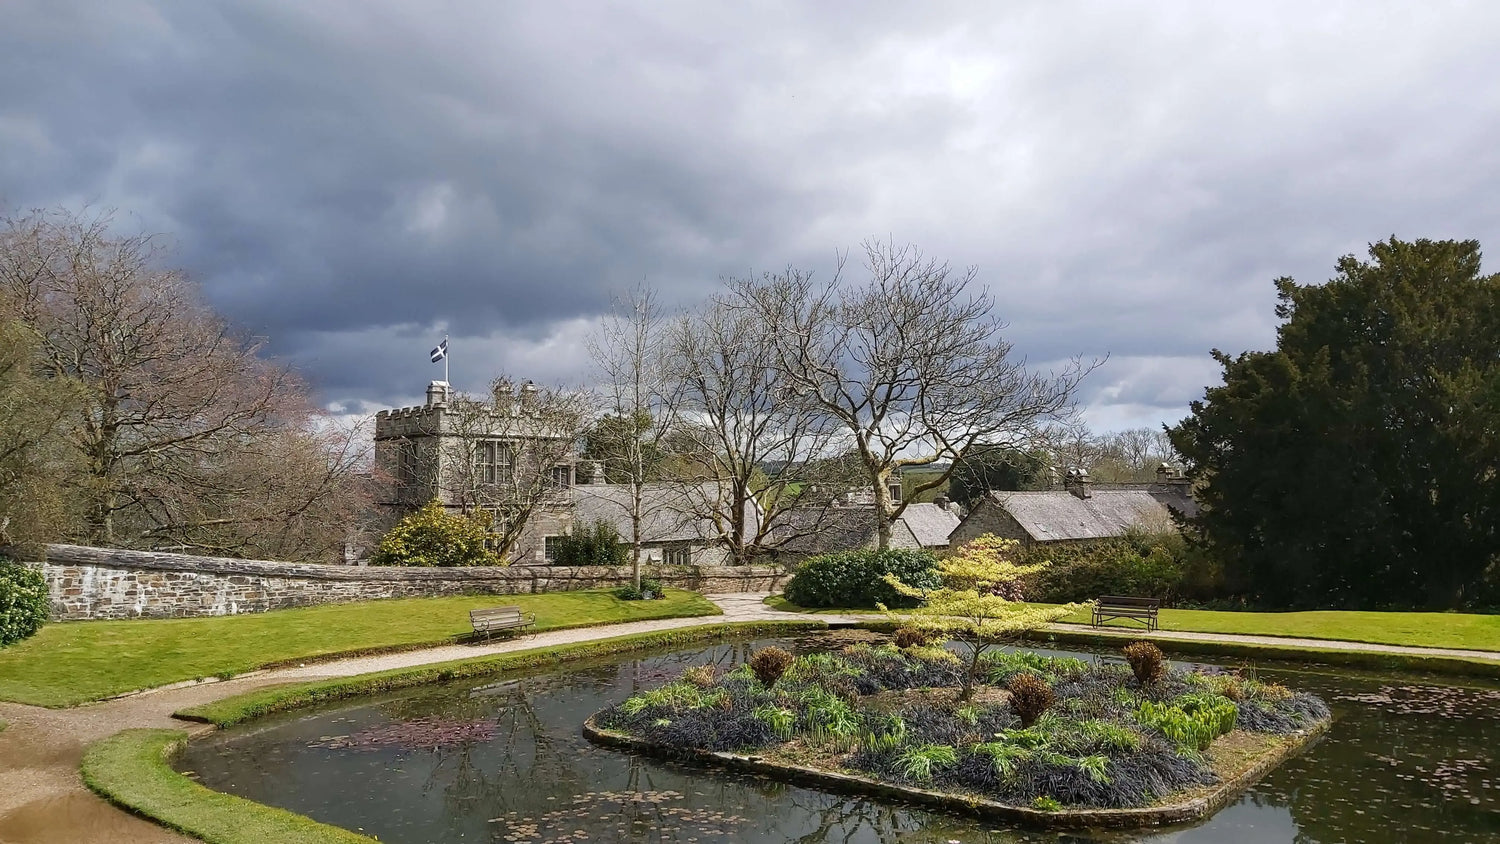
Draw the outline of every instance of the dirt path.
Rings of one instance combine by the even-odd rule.
[[[10,724],[0,734],[0,844],[83,844],[87,842],[138,844],[193,841],[115,808],[85,789],[77,770],[83,751],[90,743],[131,727],[173,727],[201,734],[211,727],[173,720],[171,712],[274,684],[351,675],[531,648],[573,643],[641,632],[690,627],[732,621],[807,619],[839,623],[860,617],[792,614],[769,609],[758,594],[707,595],[725,612],[722,616],[646,621],[544,633],[483,645],[455,645],[401,653],[355,658],[251,673],[226,681],[170,687],[62,711],[0,702],[0,719]],[[1500,653],[1372,645],[1348,642],[1221,634],[1157,632],[1163,638],[1305,646],[1336,649],[1500,659]],[[1055,625],[1062,630],[1093,630],[1084,625]],[[1104,631],[1130,637],[1132,631]]]

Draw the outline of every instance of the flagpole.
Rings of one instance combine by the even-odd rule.
[[[444,381],[448,388],[447,392],[451,392],[451,382],[449,379],[449,359],[450,349],[448,344],[449,338],[445,333],[444,344],[444,356],[443,358],[445,370],[444,375]]]

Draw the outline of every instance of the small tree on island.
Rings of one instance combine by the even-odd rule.
[[[911,610],[894,611],[881,607],[889,615],[902,619],[907,625],[946,638],[962,642],[970,648],[970,659],[958,699],[972,699],[983,655],[993,646],[1017,638],[1020,634],[1040,628],[1081,608],[1079,604],[1045,607],[1022,603],[1020,579],[1042,570],[1049,564],[1018,565],[1013,560],[1016,542],[985,533],[940,561],[937,569],[944,585],[934,590],[918,590],[888,575],[885,580],[899,593],[922,600],[923,605]]]

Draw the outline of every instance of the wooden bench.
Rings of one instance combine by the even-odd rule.
[[[1161,603],[1160,599],[1122,596],[1103,596],[1098,598],[1093,610],[1093,626],[1099,626],[1110,619],[1132,619],[1145,622],[1147,630],[1156,630],[1158,626],[1158,613]]]
[[[519,606],[504,606],[471,610],[469,614],[475,634],[484,633],[487,640],[495,631],[518,630],[532,625],[536,622],[534,614],[522,612]]]

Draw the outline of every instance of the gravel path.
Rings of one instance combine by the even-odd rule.
[[[0,719],[10,723],[0,734],[0,844],[82,844],[87,841],[138,844],[193,841],[114,808],[85,789],[77,770],[85,746],[121,730],[136,727],[173,727],[201,734],[212,727],[172,720],[171,712],[274,684],[345,676],[539,647],[567,644],[640,632],[691,627],[728,621],[789,620],[800,616],[773,610],[763,604],[764,594],[707,595],[725,612],[722,616],[646,621],[543,633],[479,645],[457,645],[391,654],[355,658],[249,673],[230,680],[177,685],[62,711],[0,702]],[[1476,658],[1500,660],[1500,653],[1449,649],[1415,648],[1275,637],[1157,631],[1160,638],[1304,646],[1331,649]],[[873,616],[808,615],[799,617],[837,624]],[[1132,631],[1095,631],[1086,625],[1053,625],[1060,630],[1086,630],[1131,638]]]

